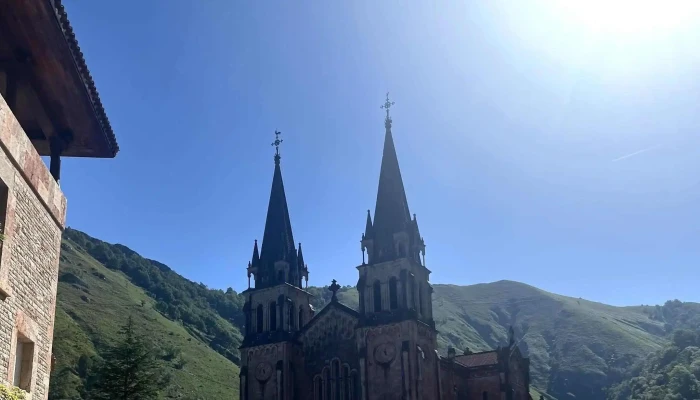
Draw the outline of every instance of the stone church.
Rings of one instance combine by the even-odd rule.
[[[248,270],[248,279],[254,277],[254,286],[245,291],[245,336],[241,348],[240,395],[241,400],[273,399],[282,400],[359,400],[410,399],[529,400],[529,359],[523,357],[511,334],[509,343],[495,350],[458,356],[453,348],[448,349],[446,357],[438,354],[429,275],[431,271],[424,265],[425,243],[420,234],[416,216],[410,214],[392,134],[391,103],[386,97],[385,137],[374,219],[368,212],[365,231],[362,237],[363,262],[358,268],[359,311],[340,303],[335,295],[340,286],[334,281],[330,287],[333,293],[332,301],[317,314],[310,304],[312,295],[302,287],[302,280],[308,282],[308,269],[303,257],[301,245],[295,246],[280,167],[279,140],[277,135],[274,173],[263,239],[260,250],[256,240]]]

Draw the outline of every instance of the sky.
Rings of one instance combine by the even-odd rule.
[[[325,285],[335,278],[343,285],[355,285],[367,208],[374,210],[384,132],[382,103],[388,90],[392,100],[393,132],[411,213],[416,213],[426,244],[426,266],[432,270],[431,282],[466,285],[506,279],[523,282],[551,292],[618,305],[660,304],[669,299],[700,301],[697,283],[700,276],[700,57],[695,47],[700,37],[700,11],[689,2],[639,2],[630,10],[622,0],[586,2],[566,8],[560,2],[541,0],[525,2],[273,1],[192,0],[107,2],[68,0],[63,1],[121,148],[115,159],[64,159],[61,185],[68,199],[68,225],[105,241],[127,245],[144,256],[163,262],[185,277],[213,288],[247,288],[246,268],[255,238],[261,240],[273,171],[274,130],[282,131],[281,164],[295,240],[302,243],[312,285]]]

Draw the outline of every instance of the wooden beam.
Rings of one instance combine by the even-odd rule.
[[[33,141],[38,140],[45,140],[48,138],[47,137],[41,129],[25,129],[25,132],[29,139]]]
[[[6,96],[5,100],[12,111],[16,114],[17,96],[18,88],[17,75],[12,71],[8,70],[6,73]]]

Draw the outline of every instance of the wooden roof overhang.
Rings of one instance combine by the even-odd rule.
[[[60,0],[1,0],[0,5],[0,88],[4,86],[3,95],[38,152],[42,156],[52,155],[52,144],[57,137],[62,144],[54,147],[53,156],[57,155],[55,148],[60,146],[60,156],[107,158],[115,157],[119,148],[95,86]]]

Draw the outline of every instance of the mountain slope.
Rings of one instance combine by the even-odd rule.
[[[142,289],[132,283],[123,273],[110,270],[88,254],[82,246],[71,240],[70,235],[64,235],[62,246],[53,351],[57,361],[51,384],[52,399],[80,399],[81,384],[79,362],[81,356],[99,357],[106,344],[111,344],[116,340],[118,330],[128,315],[132,316],[140,330],[158,345],[162,364],[173,377],[171,386],[165,394],[167,398],[206,399],[238,398],[238,368],[234,363],[215,351],[197,335],[192,333],[182,324],[168,319],[157,310],[157,302]]]
[[[467,346],[479,349],[495,346],[506,342],[508,326],[516,328],[518,342],[531,357],[533,383],[560,398],[570,392],[578,398],[603,399],[601,388],[619,377],[620,372],[637,359],[660,347],[665,342],[663,326],[660,322],[650,320],[646,314],[633,310],[552,294],[524,284],[506,281],[493,283],[461,287],[449,285],[436,285],[434,302],[435,316],[439,331],[444,332],[440,337],[440,344],[461,347]]]
[[[508,330],[511,325],[516,329],[516,337],[521,347],[530,357],[533,384],[558,398],[600,399],[604,397],[603,388],[616,381],[633,362],[658,349],[667,342],[666,333],[663,322],[651,319],[647,309],[638,307],[616,307],[554,294],[518,282],[501,281],[492,283],[466,286],[434,285],[433,303],[434,317],[439,334],[438,344],[442,353],[450,346],[463,350],[468,348],[474,351],[490,349],[506,343]],[[338,294],[340,301],[352,307],[358,307],[357,290],[345,286]],[[323,298],[317,308],[331,297],[319,288],[317,292]]]
[[[72,397],[54,397],[64,399],[78,398],[80,355],[99,355],[101,347],[113,340],[117,328],[129,311],[134,314],[144,328],[163,344],[163,361],[173,372],[185,398],[224,399],[237,394],[238,352],[244,320],[242,312],[244,297],[232,290],[214,290],[188,280],[157,261],[146,259],[124,246],[109,244],[72,229],[66,229],[63,240],[54,351],[61,373],[54,377],[51,387],[67,387]],[[698,328],[700,324],[700,305],[671,301],[662,306],[616,307],[550,293],[518,282],[501,281],[468,286],[434,285],[433,304],[440,351],[444,354],[449,345],[459,349],[484,350],[505,344],[509,327],[513,326],[522,349],[530,356],[533,385],[549,400],[570,398],[598,400],[604,398],[604,388],[622,379],[633,364],[669,343],[669,334],[676,328]],[[318,311],[330,301],[331,294],[327,287],[312,287],[308,290],[316,296],[313,305]],[[355,288],[346,285],[338,294],[341,302],[357,309],[358,294]],[[174,348],[179,348],[183,354],[173,357]]]

